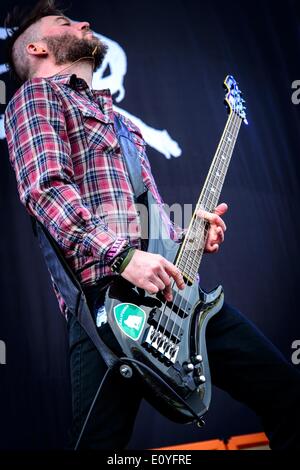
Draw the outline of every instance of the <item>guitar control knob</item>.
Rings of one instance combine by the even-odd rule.
[[[185,363],[183,366],[185,371],[188,372],[192,372],[194,369],[194,365],[191,363]]]
[[[205,383],[206,379],[204,375],[196,375],[194,378],[195,382],[197,385],[201,385]]]
[[[198,364],[202,362],[203,360],[202,355],[198,354],[199,355],[194,356],[192,359],[193,364]]]

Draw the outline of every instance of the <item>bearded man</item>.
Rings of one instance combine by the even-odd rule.
[[[106,46],[93,35],[89,23],[72,21],[56,8],[52,1],[41,1],[21,22],[10,38],[10,67],[22,84],[6,108],[5,123],[10,159],[15,171],[20,199],[29,213],[45,227],[61,249],[67,262],[84,289],[94,320],[103,303],[103,280],[111,276],[119,275],[134,285],[152,294],[161,291],[169,302],[172,298],[171,279],[180,290],[185,288],[183,276],[176,266],[160,255],[141,250],[141,241],[136,231],[130,231],[129,226],[139,226],[133,191],[116,133],[116,119],[125,129],[139,156],[143,181],[158,203],[162,203],[145,151],[145,144],[139,129],[129,120],[113,111],[113,102],[109,90],[92,90],[92,74],[101,63],[106,53]],[[300,375],[283,357],[279,351],[236,309],[225,303],[218,315],[211,319],[207,329],[207,347],[213,383],[253,409],[261,417],[272,449],[291,449],[299,447],[300,439],[296,416],[300,417],[298,401],[300,386]],[[87,427],[80,440],[80,449],[119,449],[125,447],[129,440],[142,395],[134,380],[127,380],[115,374],[107,381],[95,405]],[[69,446],[74,448],[98,387],[107,369],[104,361],[59,293],[59,286],[53,285],[60,301],[60,307],[66,318],[69,335],[73,414]],[[213,213],[201,214],[210,224],[205,250],[209,253],[217,252],[224,239],[225,224],[221,217],[227,210],[227,204],[220,204]],[[180,242],[180,231],[169,222],[171,236]],[[105,209],[107,203],[111,210],[107,216]]]

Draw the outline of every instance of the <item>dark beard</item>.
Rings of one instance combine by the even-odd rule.
[[[49,50],[54,56],[56,65],[62,65],[74,62],[85,57],[94,57],[94,72],[101,66],[107,51],[108,47],[97,38],[96,37],[87,39],[86,38],[80,39],[68,33],[57,36],[46,36],[41,40],[45,41]]]

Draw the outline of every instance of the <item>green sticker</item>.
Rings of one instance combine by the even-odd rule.
[[[146,313],[139,307],[133,304],[129,303],[121,303],[114,307],[114,312],[115,318],[120,329],[129,337],[136,341],[138,340],[140,336],[144,326],[146,317]]]

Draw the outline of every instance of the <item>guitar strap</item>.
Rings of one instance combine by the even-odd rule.
[[[60,294],[64,300],[69,311],[74,315],[101,355],[108,368],[112,368],[120,362],[118,358],[104,342],[99,335],[84,293],[82,287],[75,274],[67,263],[58,244],[43,225],[33,217],[31,217],[34,232],[37,237],[46,262],[47,267]],[[141,165],[137,149],[132,140],[131,133],[119,117],[115,115],[115,130],[122,151],[122,155],[126,164],[131,183],[133,188],[136,200],[146,189],[142,178]]]
[[[126,126],[119,117],[115,115],[115,119],[114,122],[116,134],[122,151],[122,154],[126,164],[133,191],[135,198],[135,202],[147,189],[144,183],[142,176],[142,169],[139,155],[136,147],[132,140],[132,135]]]

